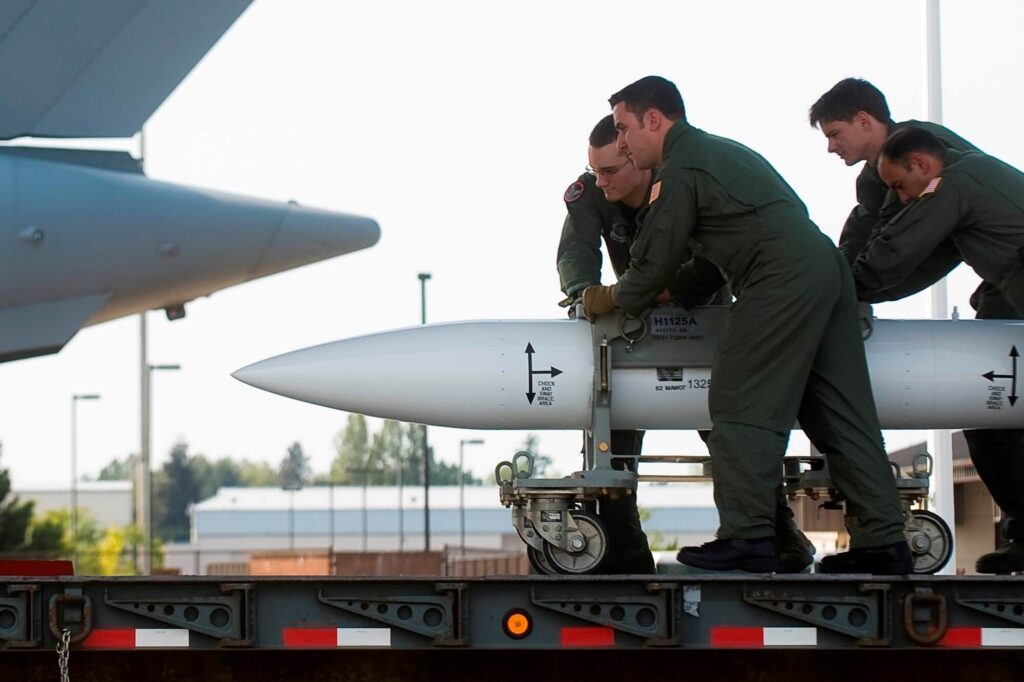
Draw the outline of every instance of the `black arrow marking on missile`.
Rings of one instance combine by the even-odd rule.
[[[536,374],[549,374],[552,378],[562,373],[562,371],[552,366],[547,370],[533,370],[533,353],[536,352],[529,341],[525,351],[528,358],[528,367],[529,389],[526,396],[531,405],[536,394],[533,390],[533,376]]]
[[[1013,345],[1009,354],[1012,360],[1012,374],[996,374],[994,370],[983,374],[982,376],[990,381],[990,382],[997,378],[1011,379],[1011,393],[1008,399],[1012,407],[1018,399],[1017,390],[1018,362],[1019,353],[1015,345]]]

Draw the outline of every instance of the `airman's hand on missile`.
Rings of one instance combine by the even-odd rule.
[[[586,288],[583,292],[583,297],[584,311],[588,319],[593,319],[600,315],[607,314],[615,310],[617,306],[611,286],[594,285]]]

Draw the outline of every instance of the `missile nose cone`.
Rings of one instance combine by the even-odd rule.
[[[252,386],[287,397],[355,413],[404,421],[462,428],[521,428],[523,424],[540,425],[534,428],[576,428],[588,420],[589,389],[593,376],[593,355],[589,350],[589,323],[566,321],[491,321],[426,325],[334,342],[287,353],[243,367],[232,376]],[[533,354],[522,353],[528,342],[537,350]]]
[[[376,221],[365,217],[304,207],[294,202],[290,202],[283,220],[262,258],[252,273],[253,279],[366,248],[375,244],[380,238],[380,228]]]

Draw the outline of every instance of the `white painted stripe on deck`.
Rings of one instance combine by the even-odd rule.
[[[189,647],[189,631],[186,629],[136,629],[135,634],[135,647],[141,648]]]
[[[1019,647],[1024,646],[1024,628],[981,628],[981,642],[982,646],[1004,647]]]
[[[391,628],[337,628],[337,646],[342,647],[391,647]]]
[[[763,640],[764,646],[817,646],[817,629],[812,627],[803,628],[799,627],[791,628],[765,627],[763,630]]]

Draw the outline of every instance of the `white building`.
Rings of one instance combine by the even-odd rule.
[[[167,546],[167,565],[187,574],[205,573],[210,563],[246,562],[251,551],[279,550],[392,551],[422,551],[424,547],[423,487],[404,487],[400,511],[397,487],[334,487],[320,487],[289,491],[276,488],[223,488],[213,497],[193,505],[191,512],[191,542]],[[463,528],[467,547],[486,549],[519,549],[522,545],[512,525],[510,511],[499,504],[497,486],[467,486],[464,490],[464,508],[460,508],[458,486],[431,486],[430,491],[431,550],[459,544]],[[641,484],[638,503],[648,516],[643,526],[654,543],[694,544],[711,539],[718,523],[710,484],[663,485]]]
[[[100,529],[112,526],[124,526],[133,523],[133,487],[131,481],[83,481],[78,483],[77,492],[77,503],[80,513],[94,520]],[[34,502],[34,513],[38,518],[50,510],[70,510],[71,494],[69,487],[47,487],[13,488],[12,495],[23,501],[29,500]]]

